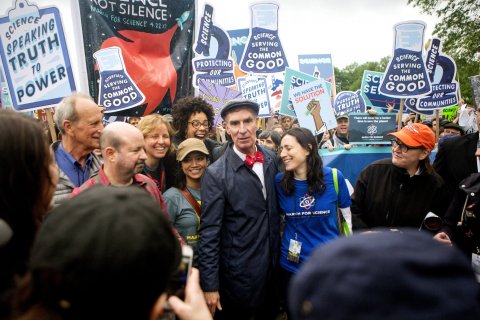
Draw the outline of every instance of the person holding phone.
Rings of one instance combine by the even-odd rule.
[[[104,187],[94,186],[54,209],[41,226],[31,252],[30,265],[30,274],[23,283],[15,300],[14,319],[22,320],[35,319],[134,319],[147,320],[156,319],[163,314],[168,291],[173,276],[178,270],[181,259],[180,246],[162,209],[145,191],[133,186],[120,188],[109,186]],[[198,283],[198,271],[193,269],[187,281],[185,302],[173,297],[168,298],[172,307],[182,320],[212,319]]]

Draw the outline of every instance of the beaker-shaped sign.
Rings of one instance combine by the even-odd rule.
[[[400,98],[405,97],[418,97],[431,92],[431,84],[422,55],[424,33],[426,25],[420,21],[412,21],[395,25],[394,29],[395,35],[395,46],[393,55],[379,89],[381,93],[387,96]]]
[[[100,76],[100,80],[98,104],[105,107],[105,112],[114,112],[134,107],[139,105],[144,101],[145,97],[128,74],[126,70],[120,47],[110,47],[97,51],[93,55],[97,62],[99,67]]]
[[[240,69],[245,72],[258,73],[274,73],[284,71],[288,64],[278,33],[278,12],[279,6],[271,3],[260,3],[251,6],[252,14],[252,28],[250,34],[249,41],[242,58]]]

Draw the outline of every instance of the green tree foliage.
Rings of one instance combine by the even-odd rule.
[[[443,51],[452,57],[455,61],[457,65],[457,70],[460,81],[461,93],[467,102],[471,102],[471,93],[469,77],[480,74],[480,0],[408,0],[408,4],[418,7],[425,13],[436,16],[440,19],[434,29],[434,35],[441,39],[443,44]]]
[[[360,89],[362,79],[364,70],[383,72],[385,71],[390,58],[388,56],[383,58],[378,62],[367,62],[360,65],[357,63],[353,63],[345,67],[344,69],[334,68],[336,84],[337,93],[343,91],[356,91]]]

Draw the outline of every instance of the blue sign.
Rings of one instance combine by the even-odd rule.
[[[318,79],[321,78],[333,84],[335,83],[334,78],[334,69],[331,54],[311,54],[307,55],[298,55],[299,70],[304,73],[312,75]]]
[[[364,112],[366,111],[365,104],[363,97],[355,92],[347,91],[343,91],[345,92],[341,92],[336,96],[333,107],[336,114],[343,112],[351,113]]]
[[[349,132],[349,140],[351,144],[389,144],[391,137],[387,134],[395,131],[396,121],[396,113],[389,113],[372,116],[365,113],[356,113],[354,114],[350,114],[349,119],[350,123]]]
[[[418,100],[417,98],[408,98],[404,100],[404,106],[405,108],[410,110],[413,112],[423,115],[427,116],[431,116],[435,114],[434,110],[421,110],[417,108],[417,104]]]
[[[390,61],[386,73],[380,85],[380,93],[388,96],[400,98],[409,97],[418,97],[427,94],[431,91],[431,85],[422,56],[424,33],[426,25],[420,21],[411,21],[397,24],[394,26],[395,36],[395,46],[392,59]]]
[[[230,42],[232,51],[231,54],[234,61],[234,62],[238,64],[241,59],[242,59],[246,44],[248,43],[249,29],[239,29],[237,30],[227,30],[227,32],[230,38]]]
[[[13,8],[8,11],[8,16],[0,18],[0,54],[13,107],[17,110],[24,111],[50,106],[59,102],[65,96],[76,90],[59,10],[54,7],[39,9],[36,5],[31,5],[25,0],[17,0]]]
[[[456,105],[458,104],[457,91],[458,85],[455,80],[456,68],[454,60],[441,52],[441,43],[440,39],[434,38],[431,42],[431,44],[427,54],[426,62],[429,75],[432,82],[432,91],[428,96],[419,98],[416,105],[417,109],[422,110],[429,110],[440,109]]]
[[[193,66],[195,75],[194,86],[198,88],[200,79],[216,84],[224,86],[231,86],[235,84],[235,78],[233,73],[234,67],[234,62],[230,55],[230,40],[227,34],[220,27],[213,25],[213,7],[205,3],[203,18],[202,16],[197,37],[196,46],[194,50],[198,56],[193,61]],[[213,37],[217,41],[211,41]]]
[[[379,88],[380,84],[384,77],[384,73],[366,70],[364,70],[361,86],[361,93],[364,100],[366,106],[373,107],[377,107],[387,110],[389,105],[394,106],[394,110],[398,111],[400,106],[400,99],[389,97],[384,95],[379,92]]]
[[[247,73],[275,73],[284,71],[288,64],[278,33],[278,5],[271,3],[259,3],[251,6],[252,14],[252,26],[247,47],[240,63],[240,69]]]

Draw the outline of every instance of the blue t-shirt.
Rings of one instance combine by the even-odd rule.
[[[333,180],[332,169],[328,167],[324,167],[324,180],[326,187],[324,192],[313,196],[308,194],[308,181],[294,180],[295,192],[291,195],[286,195],[281,187],[280,183],[285,173],[278,173],[275,178],[275,182],[279,204],[282,211],[285,216],[285,226],[281,244],[280,265],[289,272],[295,273],[311,254],[317,246],[325,243],[339,236],[336,205],[337,197]],[[337,170],[339,192],[338,195],[338,203],[340,208],[348,208],[351,204],[351,200],[345,180],[342,173]],[[290,242],[291,239],[295,239],[301,243],[300,259],[298,263],[287,260]]]

